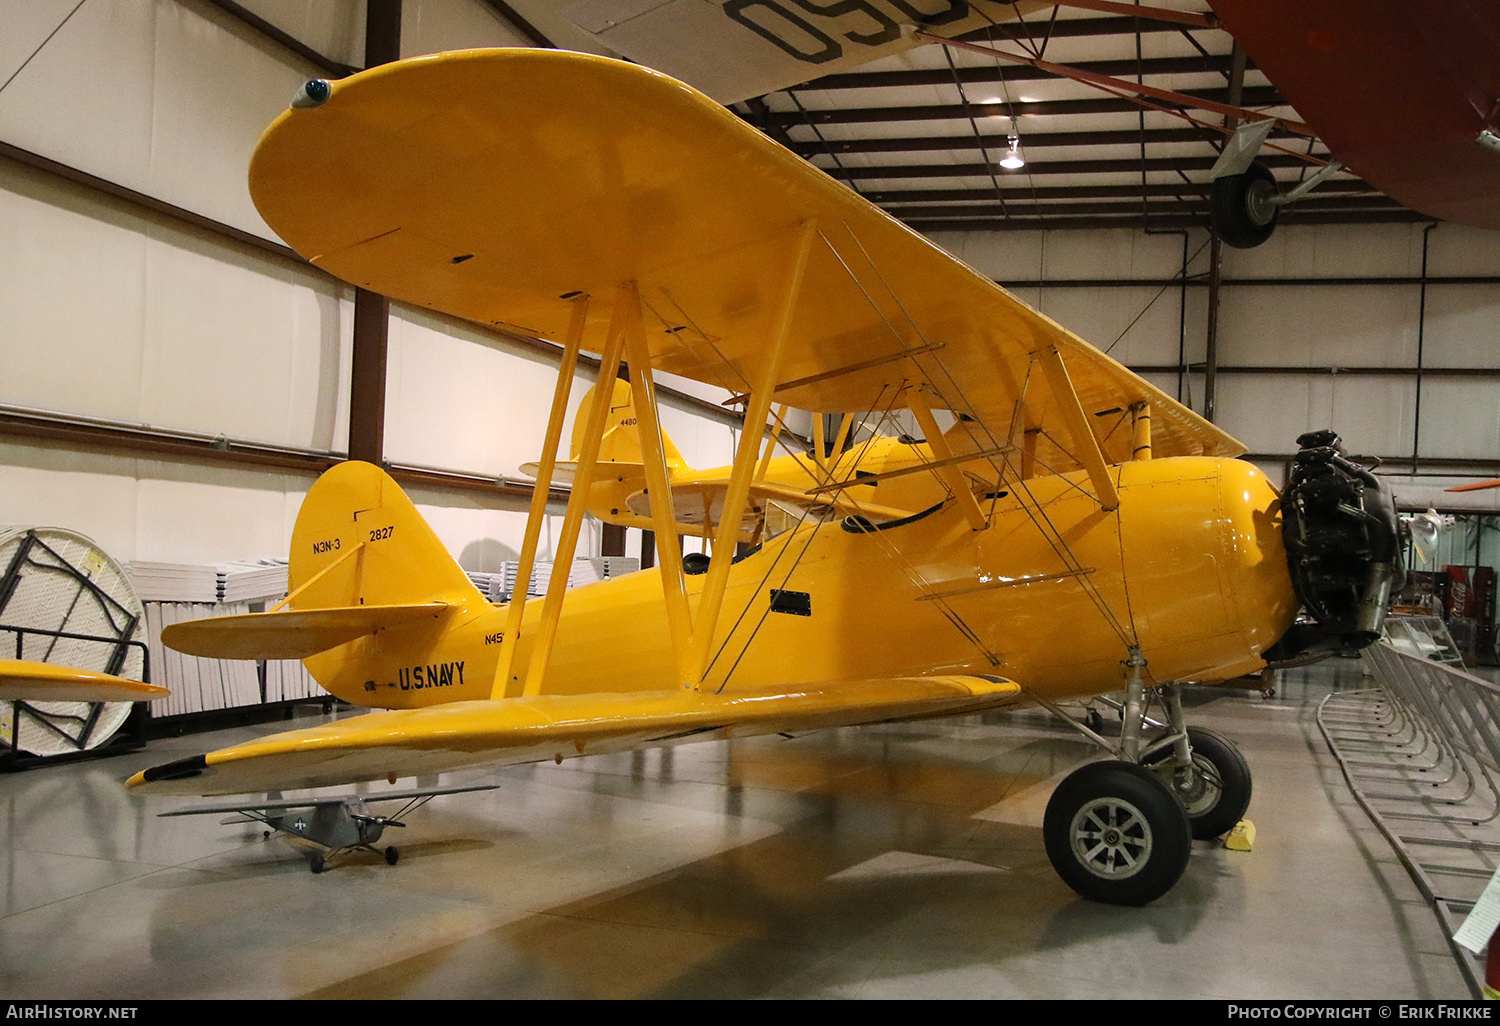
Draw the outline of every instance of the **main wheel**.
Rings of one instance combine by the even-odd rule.
[[[1067,776],[1053,793],[1044,815],[1043,834],[1048,857],[1059,876],[1084,898],[1110,904],[1140,907],[1165,893],[1178,881],[1187,866],[1191,845],[1189,825],[1181,806],[1156,776],[1142,766],[1117,761],[1090,763]]]
[[[1190,727],[1187,731],[1195,772],[1187,774],[1184,767],[1174,766],[1171,751],[1146,766],[1160,778],[1183,806],[1190,823],[1193,839],[1213,839],[1231,830],[1243,817],[1251,801],[1252,781],[1248,765],[1236,746],[1224,736],[1206,728]]]
[[[310,869],[313,874],[319,874],[323,872],[325,868],[325,857],[321,854],[314,854],[310,859]]]
[[[1271,201],[1279,194],[1274,174],[1262,164],[1253,162],[1243,174],[1222,176],[1213,181],[1211,196],[1211,215],[1214,226],[1222,240],[1230,246],[1243,249],[1256,247],[1268,240],[1275,228],[1279,207]]]
[[[384,849],[384,858],[386,863],[393,866],[397,864],[399,857],[399,850],[394,846],[389,846]]]

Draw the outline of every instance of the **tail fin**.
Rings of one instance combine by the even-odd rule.
[[[613,393],[608,417],[601,441],[598,459],[601,463],[644,464],[631,383],[617,378],[612,381]],[[572,439],[572,458],[576,463],[581,453],[586,418],[581,413],[586,410],[595,389],[603,382],[594,385],[585,396],[575,423]],[[664,430],[662,436],[664,455],[669,468],[686,468],[686,462]]]
[[[400,667],[429,662],[432,647],[454,620],[490,608],[487,601],[467,578],[397,484],[377,466],[353,461],[331,467],[309,490],[294,527],[290,556],[288,609],[179,623],[163,629],[162,642],[179,651],[212,658],[301,658],[314,678],[328,691],[357,705],[410,706],[452,700],[451,691],[410,690],[389,680]],[[443,684],[454,666],[461,683],[463,662],[441,662]]]
[[[435,602],[470,607],[486,602],[394,480],[381,469],[369,463],[351,461],[333,466],[314,483],[303,503],[292,534],[289,571],[290,608],[300,610],[372,605],[377,606]]]

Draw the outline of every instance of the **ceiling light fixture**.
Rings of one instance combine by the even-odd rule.
[[[1020,149],[1020,139],[1018,135],[1013,134],[1009,136],[1009,148],[1006,154],[999,162],[1000,166],[1007,169],[1019,169],[1025,165],[1025,160]]]

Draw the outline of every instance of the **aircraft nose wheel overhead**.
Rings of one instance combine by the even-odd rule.
[[[1143,906],[1171,889],[1185,870],[1191,847],[1191,832],[1186,811],[1163,782],[1143,766],[1121,761],[1104,761],[1087,764],[1064,779],[1048,802],[1042,827],[1047,854],[1057,874],[1081,896],[1104,903],[1127,906]]]
[[[1211,195],[1211,214],[1213,224],[1224,243],[1236,248],[1254,248],[1268,240],[1276,227],[1278,209],[1277,198],[1278,190],[1274,174],[1261,163],[1252,163],[1244,173],[1219,177],[1214,180]]]

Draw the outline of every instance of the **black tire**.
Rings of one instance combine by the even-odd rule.
[[[1279,207],[1268,203],[1278,192],[1274,174],[1261,163],[1252,163],[1244,174],[1219,177],[1212,182],[1211,215],[1214,227],[1223,242],[1235,248],[1247,249],[1256,247],[1268,240],[1275,229]]]
[[[323,855],[319,854],[314,854],[310,860],[310,869],[313,874],[320,874],[325,869],[325,860]]]
[[[1244,816],[1252,797],[1252,778],[1247,762],[1234,744],[1222,735],[1206,728],[1190,727],[1187,731],[1196,771],[1190,780],[1173,767],[1171,751],[1154,759],[1147,765],[1163,782],[1183,806],[1191,826],[1193,838],[1201,840],[1216,838],[1230,831]]]
[[[1044,840],[1049,859],[1060,877],[1084,898],[1102,903],[1127,906],[1142,906],[1171,890],[1185,870],[1191,849],[1189,826],[1181,806],[1156,776],[1141,766],[1119,761],[1103,761],[1086,765],[1066,777],[1050,797],[1043,821]]]
[[[387,865],[393,866],[397,864],[399,857],[399,850],[394,846],[389,846],[384,849],[384,858]]]

